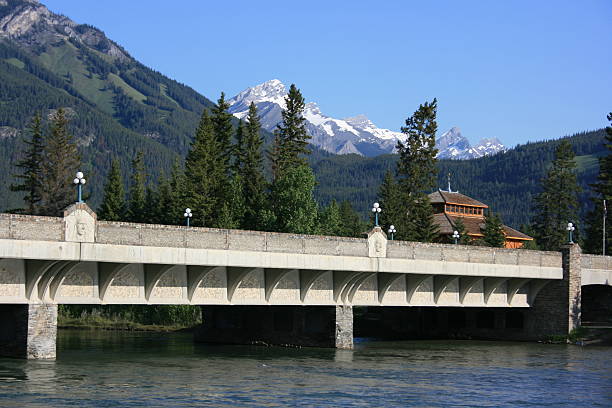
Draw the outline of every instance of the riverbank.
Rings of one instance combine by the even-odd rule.
[[[113,319],[100,316],[94,316],[88,315],[88,316],[76,318],[70,317],[58,317],[58,329],[65,329],[92,330],[109,330],[132,331],[161,332],[191,331],[195,326],[180,325],[174,324],[169,325],[165,324],[144,324],[132,321],[121,319]]]

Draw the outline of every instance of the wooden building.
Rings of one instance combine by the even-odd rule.
[[[439,190],[430,194],[429,198],[434,210],[434,218],[439,228],[440,235],[452,242],[452,235],[455,230],[456,220],[461,219],[464,224],[466,232],[472,239],[478,239],[484,236],[483,232],[485,227],[485,211],[488,209],[488,205],[457,192]],[[519,248],[523,246],[525,242],[533,240],[533,238],[504,224],[503,228],[506,239],[505,248]]]

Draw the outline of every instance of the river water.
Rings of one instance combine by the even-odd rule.
[[[428,407],[450,406],[525,407],[539,406],[558,407],[612,407],[612,348],[469,341],[420,341],[388,342],[358,341],[354,351],[326,349],[296,349],[194,344],[189,333],[158,334],[152,333],[60,330],[58,341],[58,359],[53,362],[0,359],[0,407],[59,407],[224,406],[394,407],[403,406]]]

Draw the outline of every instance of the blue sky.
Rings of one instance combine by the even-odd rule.
[[[79,23],[89,23],[101,29],[143,63],[195,89],[211,99],[216,99],[222,90],[231,96],[248,87],[276,77],[287,84],[296,83],[307,100],[318,102],[323,113],[340,118],[364,113],[380,127],[397,130],[421,102],[437,97],[439,102],[438,118],[440,132],[457,125],[472,142],[484,137],[498,137],[507,145],[554,138],[580,131],[599,128],[608,124],[605,116],[612,108],[612,68],[611,37],[612,2],[607,0],[558,1],[358,1],[212,1],[42,0],[51,10],[68,16]]]

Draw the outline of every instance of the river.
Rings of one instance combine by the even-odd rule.
[[[411,406],[419,407],[446,406],[528,407],[537,406],[560,407],[612,407],[612,348],[516,343],[464,341],[413,341],[393,342],[357,341],[355,350],[269,348],[250,346],[221,346],[194,344],[190,333],[154,333],[60,330],[58,338],[58,359],[52,362],[0,358],[0,406],[5,407],[138,407],[223,406],[388,407]]]

